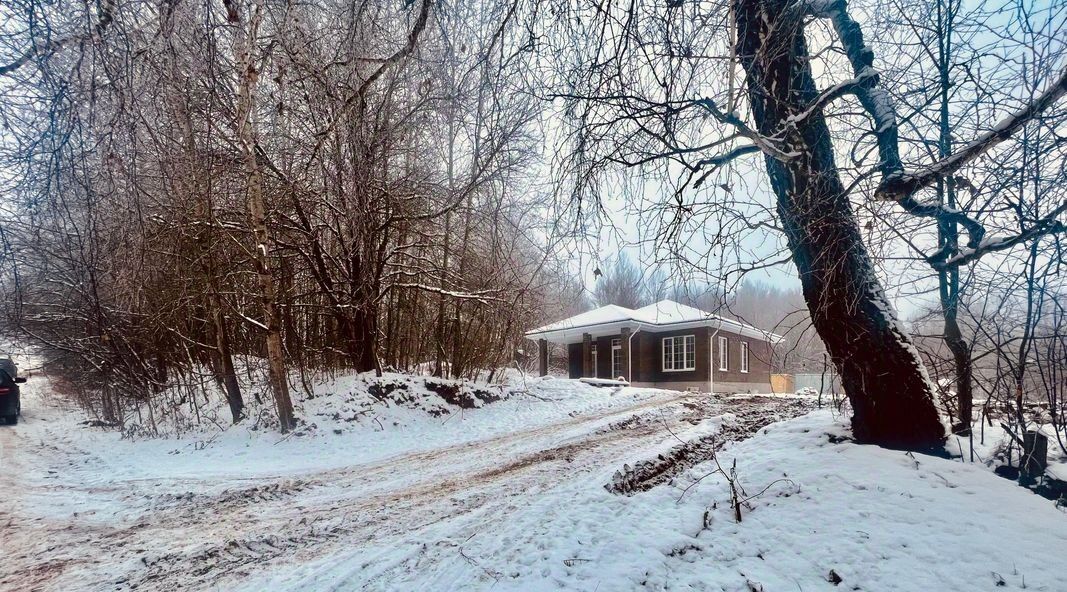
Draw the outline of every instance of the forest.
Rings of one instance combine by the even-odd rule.
[[[1064,228],[1064,5],[1014,0],[967,5],[953,0],[803,1],[610,5],[545,1],[300,3],[255,1],[134,3],[13,1],[3,7],[2,113],[4,324],[11,336],[44,348],[50,366],[91,410],[110,423],[171,385],[210,378],[224,387],[235,423],[245,403],[236,376],[251,358],[262,360],[282,431],[293,427],[293,374],[398,370],[474,379],[530,362],[525,329],[596,304],[644,301],[668,293],[728,315],[748,317],[791,337],[774,362],[779,370],[834,367],[844,383],[860,438],[911,449],[945,440],[937,416],[946,414],[963,435],[974,422],[973,399],[1005,405],[1025,425],[1026,399],[1042,400],[1062,425],[1063,351],[1060,235]],[[784,26],[761,25],[772,13]]]

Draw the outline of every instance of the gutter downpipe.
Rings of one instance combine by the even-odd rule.
[[[637,328],[629,335],[627,347],[628,358],[627,363],[627,370],[628,382],[632,384],[633,380],[632,369],[632,360],[633,356],[632,345],[632,339],[641,329],[641,323],[637,323]]]
[[[712,333],[710,338],[709,351],[709,376],[710,394],[714,396],[714,357],[715,359],[714,353],[715,339],[718,333],[721,329],[721,322]]]

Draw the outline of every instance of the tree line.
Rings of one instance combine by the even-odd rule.
[[[10,199],[0,237],[11,272],[4,276],[10,322],[101,393],[98,404],[112,416],[121,397],[146,397],[175,374],[207,363],[227,390],[235,421],[241,415],[232,359],[235,351],[264,357],[283,430],[291,425],[288,368],[425,368],[441,375],[466,376],[513,360],[524,328],[579,307],[582,288],[559,248],[563,241],[581,240],[611,199],[622,198],[657,258],[707,275],[717,307],[744,306],[726,296],[748,272],[785,265],[797,271],[808,321],[840,375],[853,410],[853,433],[861,441],[914,449],[939,448],[946,438],[929,361],[887,297],[936,299],[940,337],[951,356],[957,433],[970,430],[979,325],[967,309],[997,300],[1024,308],[1022,335],[1014,338],[1014,411],[1020,416],[1033,339],[1058,280],[1064,189],[1067,6],[1019,0],[964,4],[958,0],[754,0],[613,4],[543,0],[461,3],[428,0],[298,4],[257,0],[146,5],[116,0],[87,3],[15,0],[1,8],[9,24],[0,36],[4,187]],[[628,288],[605,277],[601,292]]]
[[[107,421],[198,367],[208,367],[223,388],[236,423],[245,406],[233,358],[250,354],[267,360],[270,389],[283,431],[294,425],[288,374],[294,370],[344,368],[360,371],[427,367],[440,376],[465,377],[510,364],[527,328],[551,312],[565,274],[556,257],[535,165],[540,151],[539,106],[508,65],[524,42],[503,4],[362,2],[281,3],[262,0],[141,4],[118,1],[41,3],[30,0],[4,8],[10,24],[0,46],[5,136],[2,152],[7,200],[3,218],[5,311],[10,326],[43,348],[53,365]]]

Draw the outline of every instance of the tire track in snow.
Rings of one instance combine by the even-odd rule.
[[[141,514],[120,524],[93,516],[48,525],[42,530],[55,546],[30,545],[32,553],[19,558],[10,590],[60,589],[65,590],[98,589],[176,590],[214,588],[269,570],[269,564],[306,563],[369,543],[406,545],[427,529],[442,527],[461,534],[481,525],[480,517],[508,512],[507,508],[563,480],[594,471],[611,471],[619,458],[670,438],[658,413],[672,422],[694,422],[728,409],[717,399],[681,393],[666,393],[625,407],[608,409],[475,442],[401,455],[372,463],[280,478],[228,480],[205,479],[217,493],[207,494],[173,491],[174,486],[197,488],[197,480],[116,482],[106,487],[70,491],[71,496],[117,494],[130,506],[140,504]],[[20,581],[27,574],[35,574],[28,586]],[[408,559],[419,561],[417,548]]]
[[[571,473],[605,468],[597,463],[576,463],[576,457],[586,451],[597,451],[605,442],[613,443],[612,451],[663,429],[661,424],[649,424],[639,430],[579,432],[568,443],[527,452],[509,450],[516,445],[528,448],[529,439],[558,437],[570,430],[612,418],[672,405],[698,396],[674,393],[668,396],[481,441],[396,457],[373,464],[373,468],[351,467],[326,471],[312,481],[319,490],[312,503],[295,502],[299,518],[292,516],[265,529],[262,520],[245,536],[217,541],[191,552],[166,553],[145,561],[147,584],[181,580],[193,589],[218,582],[217,577],[243,576],[251,564],[272,562],[289,555],[309,555],[312,547],[320,555],[345,547],[405,535],[484,506],[484,501],[505,498],[539,489],[537,484],[554,481],[548,478],[562,467]],[[418,472],[426,469],[428,462],[459,469],[425,474],[414,484],[371,495],[359,496],[360,486],[381,477],[383,472]],[[442,498],[454,498],[449,511],[439,512]],[[500,464],[484,460],[497,454],[509,459]],[[145,589],[136,579],[123,580],[124,585]],[[328,492],[335,490],[344,492],[337,498],[329,497]],[[267,510],[255,503],[257,515]],[[475,466],[464,471],[463,465]]]

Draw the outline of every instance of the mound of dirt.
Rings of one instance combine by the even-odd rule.
[[[420,412],[436,418],[446,416],[461,410],[476,409],[511,397],[516,391],[511,387],[404,374],[384,374],[380,377],[365,373],[333,384],[338,391],[322,393],[314,400],[315,415],[342,423],[374,421],[379,422],[403,422],[403,418],[397,417],[388,410],[399,410]]]
[[[659,455],[655,458],[638,462],[633,467],[626,465],[614,474],[611,482],[604,486],[608,491],[621,495],[633,495],[669,481],[690,467],[712,459],[716,453],[728,443],[747,439],[769,424],[805,414],[813,408],[813,403],[800,399],[783,404],[775,400],[762,400],[757,397],[745,400],[743,404],[730,402],[737,407],[723,422],[719,430],[713,434],[678,444],[666,453]]]

